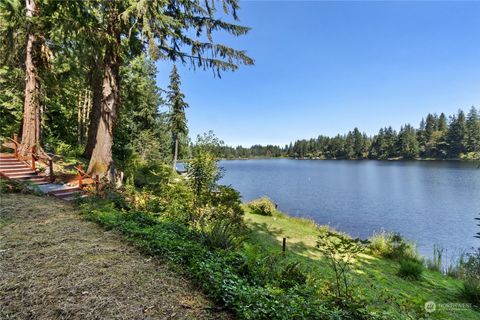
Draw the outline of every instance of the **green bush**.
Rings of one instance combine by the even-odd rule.
[[[211,199],[211,205],[213,206],[214,210],[211,211],[212,215],[208,218],[211,220],[229,220],[232,224],[243,225],[243,221],[244,211],[241,205],[241,197],[239,192],[232,188],[227,186],[219,186],[217,192],[213,193]]]
[[[169,181],[173,179],[174,173],[171,167],[167,165],[160,162],[151,162],[138,165],[134,173],[134,185],[138,188],[142,188],[148,191],[159,193],[163,192]]]
[[[276,211],[275,204],[267,197],[263,197],[252,201],[248,203],[248,207],[251,211],[253,214],[257,214],[267,216],[272,216]]]
[[[477,250],[467,254],[464,263],[462,264],[464,276],[467,278],[472,278],[480,280],[480,248],[477,248]]]
[[[369,239],[370,244],[370,248],[373,254],[379,255],[388,258],[396,260],[406,259],[415,260],[421,260],[417,252],[415,244],[407,241],[398,233],[392,233],[383,231],[375,234]]]
[[[477,248],[477,250],[471,253],[467,254],[466,259],[462,265],[462,276],[464,279],[463,287],[461,291],[462,295],[471,303],[480,307],[480,248]]]
[[[462,289],[461,290],[462,295],[471,303],[475,305],[480,306],[480,279],[474,278],[468,278],[464,280]]]
[[[306,283],[307,279],[307,275],[303,269],[298,261],[294,261],[288,263],[281,268],[279,277],[280,281],[280,287],[285,289],[293,287],[297,285],[302,285]]]
[[[203,243],[207,246],[211,248],[226,249],[226,250],[236,248],[242,243],[243,239],[239,227],[226,220],[218,220],[220,221],[215,221],[205,227],[201,232]]]
[[[33,194],[40,195],[41,193],[39,189],[36,185],[26,181],[11,180],[2,178],[0,180],[0,194],[3,193],[16,193]]]
[[[424,269],[424,266],[422,262],[416,260],[408,259],[404,259],[399,261],[400,267],[398,274],[401,277],[410,280],[420,280]]]

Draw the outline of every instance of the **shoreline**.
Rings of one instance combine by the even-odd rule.
[[[472,159],[452,158],[444,159],[428,158],[406,159],[401,158],[379,159],[357,159],[335,158],[303,158],[281,157],[253,157],[251,158],[219,158],[218,160],[222,161],[235,160],[270,160],[279,159],[298,160],[302,161],[303,160],[329,161],[367,161],[396,162],[394,161],[403,162],[426,161],[440,161],[445,162],[443,161],[454,162],[480,162],[480,159]]]

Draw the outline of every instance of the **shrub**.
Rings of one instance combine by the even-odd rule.
[[[463,264],[463,272],[465,277],[468,278],[473,278],[479,280],[480,280],[480,248],[477,248],[477,250],[467,254],[465,260]]]
[[[398,272],[398,275],[403,278],[410,280],[420,280],[423,272],[424,267],[422,262],[416,260],[408,259],[404,259],[399,261],[400,265],[400,268]]]
[[[392,233],[383,231],[380,233],[374,234],[369,240],[371,249],[373,253],[379,255],[392,259],[398,260],[405,259],[416,260],[420,260],[418,253],[417,253],[415,244],[407,241],[398,233]]]
[[[285,289],[293,287],[297,285],[301,285],[305,284],[307,280],[307,276],[303,269],[298,261],[294,261],[287,264],[281,268],[279,276],[280,287]]]
[[[226,220],[219,220],[207,225],[205,229],[201,231],[202,239],[203,243],[210,248],[229,249],[237,248],[243,240],[239,227]]]
[[[162,163],[158,162],[149,162],[151,163],[141,164],[136,167],[134,175],[134,185],[139,188],[143,188],[148,191],[159,193],[163,192],[169,181],[174,177],[174,173],[171,167]]]
[[[239,192],[232,188],[227,186],[219,186],[218,191],[213,194],[211,200],[212,206],[216,209],[212,210],[213,215],[209,218],[217,220],[219,219],[223,220],[226,219],[235,224],[239,225],[243,224],[243,219],[244,211],[241,205],[241,197]]]
[[[461,290],[462,295],[471,303],[475,305],[480,306],[480,279],[474,278],[468,278],[464,280],[462,289]]]
[[[334,273],[335,277],[334,289],[337,300],[347,300],[352,302],[353,298],[349,276],[352,264],[354,263],[360,253],[364,251],[366,242],[359,239],[352,239],[342,234],[332,231],[325,227],[320,228],[317,243],[317,247],[322,254],[326,257]]]
[[[40,195],[41,193],[38,187],[39,186],[37,186],[26,181],[24,181],[10,180],[1,178],[0,181],[0,194],[3,193],[16,193],[33,194]]]
[[[252,201],[248,203],[248,206],[252,213],[267,216],[272,216],[276,211],[275,204],[267,197],[263,197]]]

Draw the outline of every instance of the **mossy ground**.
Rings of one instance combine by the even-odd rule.
[[[359,295],[365,298],[372,309],[397,315],[401,318],[412,311],[412,319],[416,319],[419,314],[426,319],[456,319],[460,320],[475,319],[480,319],[480,311],[467,306],[458,305],[447,305],[452,303],[467,304],[458,290],[463,286],[460,280],[445,276],[437,272],[425,270],[420,281],[410,281],[400,278],[397,274],[399,267],[398,262],[364,253],[354,267],[353,282]],[[246,208],[246,220],[248,225],[252,230],[249,237],[250,241],[264,247],[265,250],[280,251],[282,246],[282,239],[287,237],[287,250],[286,254],[289,259],[301,261],[310,272],[318,279],[331,281],[333,275],[327,263],[315,247],[318,233],[317,226],[313,221],[295,218],[279,213],[272,216],[264,216],[253,214]],[[424,306],[427,301],[434,301],[437,305],[437,311],[430,313],[425,312]],[[454,310],[455,306],[459,307],[459,310]]]

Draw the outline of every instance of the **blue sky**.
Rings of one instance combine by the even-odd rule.
[[[246,51],[255,59],[255,66],[242,67],[236,72],[224,73],[221,79],[213,77],[211,71],[192,70],[185,66],[179,66],[183,91],[190,106],[187,112],[190,136],[211,130],[228,145],[276,144],[283,145],[296,139],[343,133],[356,127],[368,134],[375,134],[381,126],[391,125],[398,130],[403,123],[411,123],[417,126],[420,119],[429,112],[455,113],[458,108],[466,110],[473,105],[480,107],[480,2],[351,2],[243,1],[239,12],[240,22],[252,28],[249,34],[240,38],[218,35],[215,40]],[[171,63],[159,61],[157,81],[163,89],[167,86]]]

